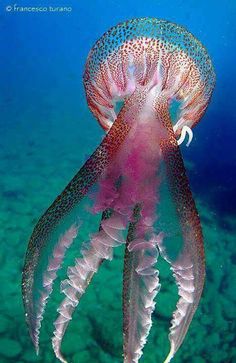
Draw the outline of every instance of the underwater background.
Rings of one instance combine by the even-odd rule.
[[[88,54],[95,41],[110,27],[130,18],[147,16],[165,19],[181,24],[194,34],[207,48],[213,62],[217,78],[216,88],[207,112],[194,131],[194,139],[189,148],[181,147],[193,194],[201,218],[204,235],[207,271],[205,287],[202,299],[185,340],[173,361],[177,363],[231,363],[236,362],[236,246],[235,232],[236,228],[236,153],[235,149],[236,119],[235,109],[236,99],[235,45],[236,23],[236,1],[156,0],[90,0],[49,0],[19,0],[16,6],[66,6],[68,11],[49,11],[38,13],[13,11],[14,2],[0,0],[0,108],[0,282],[0,363],[58,362],[52,352],[50,339],[60,295],[54,292],[47,307],[41,337],[41,350],[39,356],[35,354],[25,323],[21,292],[21,273],[28,241],[37,220],[70,180],[101,141],[103,132],[88,109],[82,82],[83,69]],[[122,302],[121,298],[123,249],[119,247],[112,262],[105,262],[92,282],[75,313],[61,348],[69,362],[90,363],[122,362]],[[168,352],[169,344],[167,337],[170,319],[176,300],[176,290],[167,264],[160,259],[159,265],[162,288],[156,299],[157,303],[153,319],[153,326],[140,363],[161,363]],[[68,259],[76,257],[74,250],[69,253]],[[56,290],[60,287],[57,281]]]

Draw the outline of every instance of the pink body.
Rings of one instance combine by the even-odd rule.
[[[155,307],[155,297],[160,288],[156,264],[159,253],[170,263],[178,287],[179,299],[172,319],[169,337],[171,347],[165,363],[170,361],[182,343],[200,299],[204,284],[205,268],[203,242],[200,221],[190,189],[177,139],[182,140],[187,132],[199,121],[207,106],[214,86],[215,77],[210,60],[204,48],[193,36],[180,26],[161,20],[144,18],[131,20],[111,29],[95,44],[88,57],[84,77],[84,83],[89,107],[103,128],[108,132],[101,144],[39,221],[32,234],[27,253],[23,276],[23,297],[31,336],[38,351],[39,331],[47,299],[52,291],[53,283],[68,247],[86,225],[85,213],[102,216],[98,230],[90,234],[88,242],[83,243],[80,256],[67,271],[67,279],[61,282],[61,292],[65,295],[58,309],[59,315],[54,324],[53,348],[56,355],[62,362],[66,362],[60,351],[61,341],[74,310],[95,273],[104,259],[111,259],[113,247],[125,245],[123,281],[123,315],[124,363],[138,363],[151,326],[151,315]],[[166,242],[167,234],[171,235],[171,225],[167,224],[164,231],[160,226],[160,210],[163,203],[159,189],[164,182],[167,186],[172,202],[176,225],[183,238],[174,255]],[[174,126],[168,109],[173,101],[179,102],[179,114]],[[117,105],[122,100],[123,105],[120,111],[116,111]],[[90,193],[90,188],[96,184],[96,192]],[[52,256],[48,258],[46,247],[50,248]],[[41,280],[39,295],[36,282]]]

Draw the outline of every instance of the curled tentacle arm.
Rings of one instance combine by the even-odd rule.
[[[161,240],[159,243],[159,248],[162,255],[169,262],[178,286],[178,290],[180,298],[177,304],[177,308],[173,316],[169,337],[171,345],[171,349],[165,363],[167,363],[171,360],[183,341],[195,312],[199,303],[203,288],[205,276],[205,265],[203,241],[202,232],[198,213],[191,193],[182,158],[174,133],[168,111],[164,102],[158,108],[158,116],[168,132],[168,136],[162,140],[160,144],[166,169],[170,192],[176,207],[176,211],[182,231],[183,239],[183,246],[176,259],[172,260]]]
[[[134,221],[130,224],[127,238],[125,254],[123,278],[123,331],[124,341],[123,346],[125,363],[137,363],[142,354],[142,350],[144,346],[152,324],[151,316],[155,306],[154,299],[160,288],[158,272],[155,268],[158,256],[158,252],[155,241],[138,237],[137,232],[140,227],[140,213],[141,207],[137,205],[134,210]]]
[[[184,127],[182,128],[180,137],[177,141],[177,144],[180,145],[184,142],[186,135],[188,135],[188,139],[189,138],[186,144],[187,148],[189,146],[193,138],[193,133],[190,127],[186,126],[182,126]],[[173,129],[175,133],[178,127],[176,124],[173,128]]]
[[[59,315],[54,324],[55,327],[54,334],[52,341],[53,348],[56,356],[62,363],[67,363],[60,350],[61,343],[66,329],[74,311],[91,280],[101,264],[105,259],[112,260],[113,247],[116,247],[125,242],[125,240],[122,234],[126,227],[123,220],[122,216],[111,210],[107,210],[103,214],[99,232],[91,236],[90,244],[87,242],[83,247],[81,253],[82,257],[75,260],[75,265],[68,268],[67,272],[68,278],[61,283],[61,292],[64,293],[65,297],[57,310]]]
[[[109,133],[105,137],[101,144],[92,155],[64,190],[44,214],[35,227],[28,246],[23,272],[22,283],[23,300],[30,334],[36,349],[38,352],[38,340],[43,311],[47,300],[51,292],[53,280],[56,278],[56,271],[61,265],[65,250],[72,242],[77,232],[78,228],[77,224],[81,212],[77,210],[78,205],[92,186],[97,180],[114,156],[129,132],[129,125],[125,122],[122,109]],[[48,256],[53,255],[53,260],[48,262]]]

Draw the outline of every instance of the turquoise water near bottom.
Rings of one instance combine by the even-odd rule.
[[[212,99],[206,113],[200,123],[194,130],[194,139],[189,148],[181,147],[189,176],[191,188],[201,217],[206,251],[206,281],[202,299],[184,342],[172,363],[236,363],[236,324],[235,320],[236,292],[235,204],[236,156],[235,151],[236,119],[234,109],[236,103],[234,51],[235,46],[236,8],[235,1],[201,0],[145,0],[95,0],[90,2],[73,0],[66,2],[73,10],[69,13],[20,13],[5,10],[5,6],[13,5],[7,0],[2,0],[0,7],[0,71],[0,282],[0,363],[57,363],[51,348],[51,337],[57,308],[60,300],[59,285],[68,265],[77,255],[76,245],[69,251],[66,263],[55,285],[55,290],[47,306],[42,327],[40,354],[36,356],[25,323],[21,292],[21,275],[28,241],[38,219],[72,178],[100,142],[103,134],[88,110],[82,84],[82,77],[87,56],[95,41],[112,26],[131,18],[148,16],[169,20],[184,26],[198,38],[207,48],[215,69],[217,80]],[[76,311],[63,341],[62,350],[70,363],[122,363],[122,274],[124,248],[116,248],[114,261],[104,263],[92,282]],[[162,287],[156,298],[157,303],[153,318],[153,325],[140,363],[162,363],[169,349],[168,332],[170,320],[177,298],[177,291],[167,263],[159,258],[158,265]],[[17,5],[49,5],[40,0],[25,1]]]
[[[53,294],[47,307],[42,329],[40,355],[36,357],[25,323],[21,297],[21,273],[28,240],[36,221],[83,163],[85,159],[100,141],[102,134],[90,116],[85,116],[85,106],[81,110],[82,119],[80,123],[73,117],[67,122],[62,115],[56,114],[46,122],[36,123],[29,129],[29,121],[27,115],[22,115],[18,123],[4,130],[6,137],[1,140],[1,169],[5,171],[1,179],[1,210],[0,214],[1,228],[0,272],[1,284],[0,294],[1,298],[0,313],[0,363],[16,362],[20,363],[39,362],[51,363],[57,361],[53,355],[50,339],[56,314],[56,309],[60,301],[59,280],[55,285],[56,293]],[[215,363],[232,363],[236,361],[235,333],[235,310],[236,296],[234,288],[236,281],[234,237],[232,232],[235,227],[235,218],[225,215],[220,224],[214,211],[197,192],[196,200],[203,227],[206,253],[207,275],[203,297],[184,343],[173,361],[177,363],[183,362],[200,363],[208,362]],[[114,261],[104,263],[93,280],[74,315],[62,345],[62,350],[69,362],[90,363],[122,362],[122,274],[124,249],[121,247],[116,249]],[[177,291],[167,263],[159,258],[158,267],[160,271],[161,290],[156,298],[157,303],[153,318],[153,326],[140,363],[162,362],[168,352],[168,331],[170,319],[176,303]],[[76,250],[72,248],[67,261],[76,257]],[[187,163],[191,170],[196,170],[198,165]]]

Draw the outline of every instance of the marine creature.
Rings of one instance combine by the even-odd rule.
[[[164,363],[169,363],[183,342],[194,314],[198,306],[204,285],[205,269],[203,239],[199,216],[191,192],[179,146],[187,135],[189,144],[192,138],[192,129],[199,121],[207,108],[215,83],[215,76],[211,61],[206,50],[198,40],[184,28],[168,21],[151,18],[141,18],[127,21],[112,28],[98,40],[88,55],[84,75],[84,83],[88,106],[107,134],[101,143],[60,195],[56,199],[39,220],[30,239],[24,267],[22,287],[24,304],[29,331],[37,352],[39,348],[39,334],[44,311],[54,283],[67,251],[75,239],[81,241],[81,251],[73,266],[68,267],[66,279],[61,282],[61,292],[64,297],[59,307],[52,342],[56,357],[62,362],[66,362],[60,348],[63,336],[74,311],[94,275],[103,261],[112,259],[113,248],[121,245],[125,247],[123,278],[123,346],[125,363],[138,363],[152,324],[151,316],[155,306],[155,298],[160,289],[160,285],[156,263],[160,254],[170,265],[178,288],[179,299],[171,323],[169,337],[171,349]],[[175,117],[171,117],[171,111],[175,108]]]

